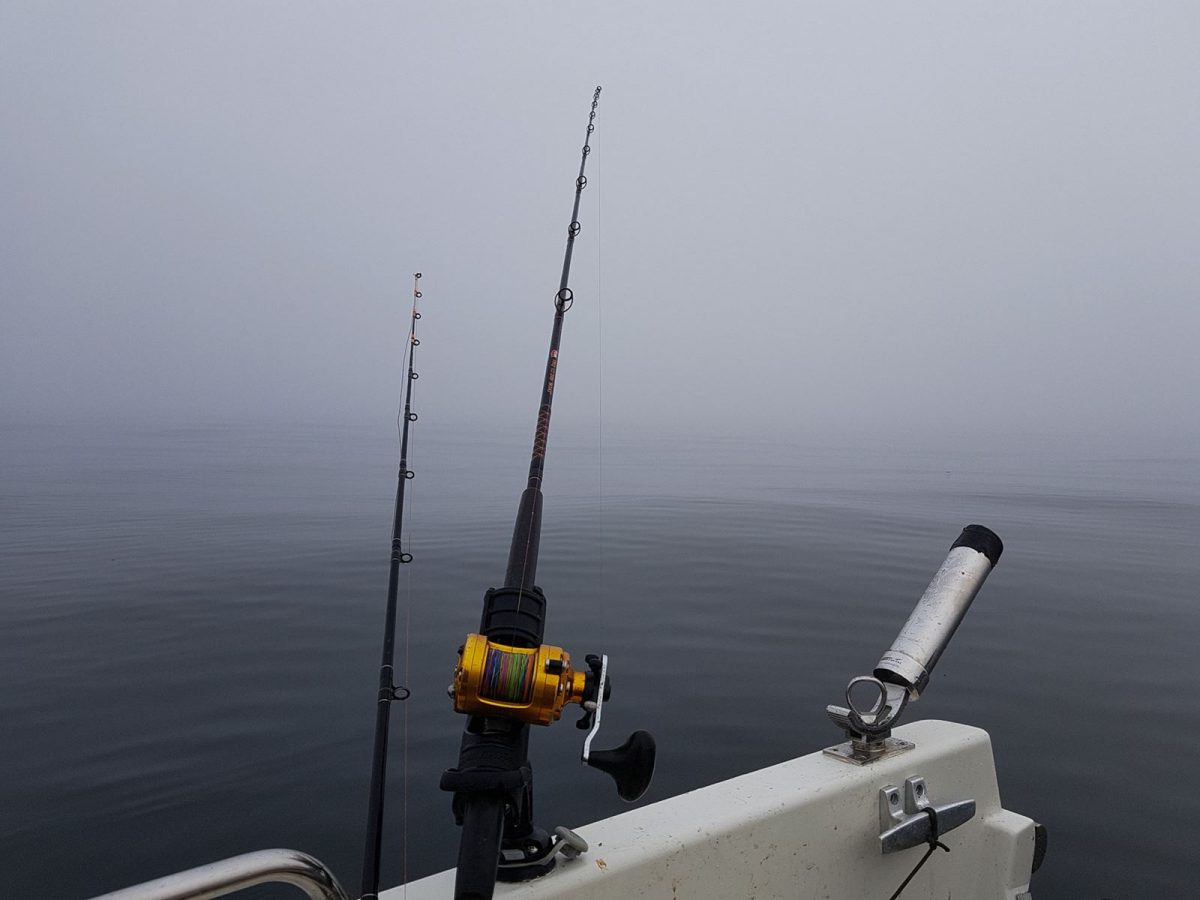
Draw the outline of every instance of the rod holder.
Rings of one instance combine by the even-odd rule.
[[[889,649],[880,659],[872,674],[880,680],[905,687],[911,700],[917,699],[928,683],[932,671],[987,577],[998,561],[1004,546],[996,534],[984,526],[972,524],[965,527]]]
[[[853,677],[846,688],[846,706],[827,706],[827,715],[848,734],[848,742],[825,750],[829,755],[861,764],[913,746],[890,736],[908,702],[917,700],[928,684],[931,673],[1004,548],[999,536],[982,525],[972,524],[964,528],[889,649],[884,653],[870,676]]]

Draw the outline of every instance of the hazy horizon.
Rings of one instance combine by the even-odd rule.
[[[1199,381],[1200,187],[1200,68],[1194,63],[1200,12],[1192,3],[1124,4],[710,7],[624,4],[424,7],[117,3],[93,5],[7,2],[0,6],[0,115],[9,126],[0,148],[0,410],[9,418],[381,420],[394,414],[413,270],[424,274],[417,402],[430,421],[531,426],[592,87],[604,85],[582,206],[554,427],[558,429],[885,439],[888,434],[1037,443],[1115,441],[1148,450],[1200,439],[1193,394]]]

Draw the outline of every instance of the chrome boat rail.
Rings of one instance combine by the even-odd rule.
[[[92,900],[210,900],[265,883],[287,883],[299,888],[312,900],[351,900],[332,872],[316,858],[298,851],[286,849],[269,849],[239,855],[180,872],[97,897]]]

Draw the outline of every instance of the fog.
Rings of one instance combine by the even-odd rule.
[[[1193,3],[686,4],[682,3],[2,3],[0,7],[0,408],[12,417],[384,419],[394,416],[414,270],[424,273],[418,370],[422,417],[476,424],[515,418],[531,429],[592,88],[603,84],[560,366],[555,421],[624,430],[732,433],[1076,437],[1157,445],[1196,440],[1200,269],[1200,65],[1200,8]]]

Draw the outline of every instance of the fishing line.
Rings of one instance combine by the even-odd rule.
[[[533,652],[510,651],[489,647],[484,665],[482,693],[489,698],[511,703],[525,703],[529,701],[532,690],[536,658]]]

